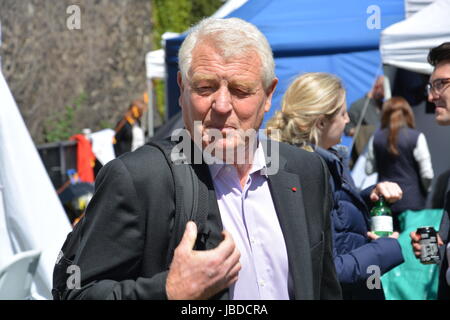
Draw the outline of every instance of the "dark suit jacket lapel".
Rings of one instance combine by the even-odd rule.
[[[268,177],[271,194],[285,240],[289,262],[289,271],[294,283],[294,289],[295,299],[313,299],[312,266],[310,256],[310,246],[304,204],[301,190],[302,186],[298,176],[285,170],[287,161],[280,154],[280,167],[277,173]]]

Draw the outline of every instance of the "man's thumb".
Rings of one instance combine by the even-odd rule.
[[[188,250],[192,250],[194,247],[196,241],[197,235],[197,228],[196,224],[192,221],[189,221],[186,225],[185,231],[182,238],[180,243],[179,246],[184,248]]]

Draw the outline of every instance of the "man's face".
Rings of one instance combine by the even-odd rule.
[[[373,98],[376,100],[383,100],[384,98],[384,79],[383,77],[379,77],[376,82],[373,89]]]
[[[262,72],[260,57],[253,51],[239,56],[224,59],[215,47],[207,43],[203,43],[193,50],[191,67],[187,79],[183,81],[179,73],[178,82],[181,92],[179,102],[183,112],[183,120],[192,137],[195,131],[201,134],[203,147],[210,145],[213,129],[220,131],[221,137],[213,143],[215,148],[234,149],[244,144],[242,132],[251,129],[258,130],[262,122],[264,115],[270,108],[271,100],[277,82],[276,78],[266,91],[263,85]]]
[[[439,88],[439,90],[430,90],[428,96],[428,100],[433,103],[434,103],[436,108],[435,111],[436,120],[439,125],[450,125],[450,83],[446,83],[442,82],[442,88]],[[436,66],[430,78],[430,83],[434,85],[437,80],[450,79],[450,60],[448,60],[440,63]]]

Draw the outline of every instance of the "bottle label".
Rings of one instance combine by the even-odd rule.
[[[391,216],[375,216],[371,218],[371,231],[376,232],[393,232],[393,220]]]

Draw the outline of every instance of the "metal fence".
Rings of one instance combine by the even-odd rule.
[[[68,179],[67,170],[77,168],[77,141],[60,141],[62,142],[50,143],[37,146],[37,149],[55,189],[59,189]]]

